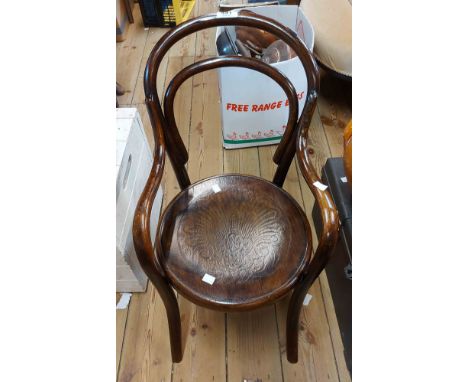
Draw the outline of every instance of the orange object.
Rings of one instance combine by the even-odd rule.
[[[346,176],[348,180],[350,186],[352,186],[352,121],[350,121],[346,127],[344,131],[344,153],[343,157]]]

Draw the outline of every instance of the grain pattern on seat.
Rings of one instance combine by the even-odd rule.
[[[282,189],[261,178],[241,175],[222,175],[203,180],[192,185],[180,193],[168,207],[164,213],[158,236],[161,244],[158,254],[167,276],[175,287],[188,298],[196,303],[224,310],[245,310],[271,302],[288,292],[294,285],[310,258],[311,246],[311,233],[305,214],[293,198]],[[206,272],[217,279],[211,286],[201,280]]]

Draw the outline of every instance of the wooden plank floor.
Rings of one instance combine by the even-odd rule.
[[[322,274],[309,292],[314,298],[301,314],[299,363],[293,365],[287,362],[285,351],[285,321],[287,305],[285,301],[254,312],[237,314],[224,314],[197,307],[179,296],[186,344],[183,362],[176,364],[171,363],[167,323],[163,303],[150,283],[145,293],[134,293],[127,309],[117,311],[117,378],[118,382],[163,381],[228,381],[232,382],[255,381],[338,381],[343,382],[351,380],[344,361],[342,343],[326,275]],[[192,181],[219,173],[236,172],[257,175],[271,179],[275,168],[272,158],[275,146],[234,150],[223,150],[221,144],[221,125],[216,71],[201,73],[187,81],[180,89],[175,101],[175,113],[179,128],[190,157],[188,169]],[[316,167],[321,168],[328,157],[342,155],[342,134],[344,126],[351,117],[351,87],[323,73],[318,109],[312,122],[309,139]],[[126,41],[116,44],[117,79],[127,91],[119,100],[121,106],[133,105],[139,109],[151,145],[153,140],[144,101],[143,84],[143,73],[147,58],[153,46],[167,30],[156,28],[144,29],[137,5],[134,9],[135,23],[131,25]],[[163,62],[158,77],[158,90],[162,90],[178,70],[202,58],[214,55],[214,29],[198,33],[178,43]],[[310,220],[314,200],[311,193],[300,175],[297,163],[293,162],[284,187],[305,209]],[[168,161],[164,177],[164,207],[180,190]],[[216,2],[209,0],[198,0],[193,13],[197,15],[215,11]]]

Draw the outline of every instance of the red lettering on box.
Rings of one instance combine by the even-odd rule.
[[[249,105],[227,103],[226,106],[226,110],[230,110],[236,112],[248,112],[249,110]]]

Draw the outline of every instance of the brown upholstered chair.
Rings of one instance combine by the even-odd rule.
[[[307,133],[316,104],[319,80],[317,66],[309,51],[292,30],[273,20],[254,14],[240,16],[211,14],[192,19],[169,31],[154,47],[147,62],[144,80],[147,107],[155,138],[155,151],[152,169],[135,211],[133,231],[134,243],[140,264],[158,291],[166,308],[170,334],[172,358],[174,362],[180,362],[183,356],[179,307],[173,288],[194,303],[208,308],[226,311],[245,311],[273,303],[291,293],[287,318],[287,354],[289,362],[298,362],[298,333],[299,315],[305,295],[326,264],[337,237],[338,221],[336,210],[329,193],[313,185],[319,179],[309,158],[306,147]],[[174,117],[173,102],[177,90],[187,78],[204,71],[227,66],[243,67],[261,72],[276,81],[286,93],[290,103],[290,113],[284,137],[278,146],[273,159],[278,166],[272,182],[256,177],[237,174],[225,174],[191,183],[185,165],[188,160],[188,153],[177,130]],[[272,33],[286,42],[294,49],[304,66],[308,84],[306,102],[302,114],[298,119],[298,102],[295,89],[289,80],[276,69],[253,58],[234,56],[215,57],[196,62],[179,72],[170,83],[165,93],[164,106],[160,104],[156,88],[156,77],[159,65],[170,47],[185,36],[203,29],[222,25],[239,25],[260,28]],[[306,215],[297,203],[282,187],[287,171],[296,153],[302,173],[320,207],[324,228],[316,251],[313,257],[311,231]],[[162,178],[167,151],[182,191],[167,206],[161,217],[157,233],[154,254],[150,231],[150,218],[153,201]],[[216,278],[212,285],[201,280],[206,273]]]

